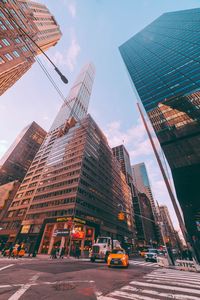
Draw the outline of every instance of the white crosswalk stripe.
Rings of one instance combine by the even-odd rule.
[[[132,265],[140,266],[151,267],[158,268],[159,267],[157,263],[146,262],[144,261],[139,261],[129,260],[129,264]]]
[[[154,300],[159,299],[164,300],[168,299],[185,300],[200,300],[200,273],[194,273],[169,269],[156,269],[148,274],[138,281],[134,279],[133,281],[129,282],[129,284],[104,296],[105,295],[98,296],[96,300],[119,300],[128,299],[137,300],[141,299],[146,300]]]

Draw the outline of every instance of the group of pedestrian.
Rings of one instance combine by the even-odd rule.
[[[56,259],[58,258],[63,259],[65,254],[67,253],[69,252],[67,252],[65,247],[60,248],[62,249],[55,247],[53,247],[51,251],[50,258],[52,259]],[[79,249],[78,245],[72,245],[70,253],[71,256],[73,256],[78,259],[80,258],[81,252],[80,247]]]
[[[71,255],[78,259],[80,258],[81,252],[80,247],[77,245],[73,245],[71,251]]]
[[[51,251],[51,253],[50,258],[55,259],[59,258],[62,259],[64,258],[65,252],[65,248],[63,247],[62,246],[61,251],[59,248],[53,247]]]
[[[15,244],[13,247],[12,243],[9,247],[4,247],[6,248],[2,249],[2,256],[5,257],[12,258],[10,257],[15,258],[16,258],[24,256],[25,252],[25,250],[22,246],[21,244]]]

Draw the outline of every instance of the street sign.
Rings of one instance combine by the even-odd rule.
[[[57,236],[64,237],[69,236],[70,232],[70,230],[68,229],[64,229],[60,230],[55,230],[54,232],[54,236],[56,236],[59,237]]]

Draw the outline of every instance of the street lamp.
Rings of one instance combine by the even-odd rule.
[[[68,80],[56,66],[49,57],[35,41],[29,35],[14,19],[13,21],[13,16],[9,11],[4,9],[4,11],[8,16],[14,24],[17,29],[19,29],[20,33],[21,33],[21,37],[23,37],[23,35],[27,36],[30,41],[36,46],[47,59],[52,65],[53,65],[54,69],[60,77],[63,82],[63,83],[67,84],[68,82]],[[14,9],[16,15],[20,18],[20,17]],[[28,44],[28,46],[30,50],[30,46]],[[26,41],[25,44],[27,45]]]

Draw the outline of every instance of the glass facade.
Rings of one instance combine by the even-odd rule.
[[[146,111],[150,111],[166,98],[170,98],[179,95],[185,95],[200,88],[199,59],[199,42],[200,34],[199,29],[200,9],[189,10],[166,13],[161,16],[118,48],[119,49],[127,68]]]
[[[135,186],[140,193],[145,193],[148,198],[150,201],[152,209],[154,216],[156,216],[156,210],[155,203],[153,197],[149,180],[146,167],[144,163],[140,163],[132,166],[132,170],[133,182]]]
[[[199,224],[200,218],[199,186],[200,170],[200,62],[200,50],[199,46],[200,30],[200,8],[195,9],[165,13],[126,42],[119,48],[131,79],[141,100],[153,126],[172,171],[177,197],[183,212],[185,223],[188,231],[194,243],[198,259],[200,262],[200,237],[197,224]]]
[[[94,66],[90,63],[91,64],[86,64],[82,69],[75,82],[70,90],[69,94],[65,102],[62,106],[59,112],[50,129],[50,131],[55,129],[61,126],[71,117],[72,117],[76,120],[83,118],[87,115],[88,106],[95,74],[95,70]]]

